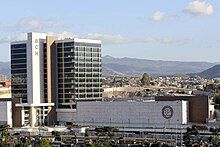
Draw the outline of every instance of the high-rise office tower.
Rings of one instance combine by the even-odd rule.
[[[57,75],[58,79],[58,109],[76,109],[76,101],[84,101],[99,100],[102,98],[101,77],[101,45],[100,41],[95,40],[75,39],[67,39],[65,40],[60,40],[56,41],[57,57],[57,65],[58,71]]]
[[[56,114],[60,112],[65,114],[77,108],[77,101],[99,100],[102,98],[101,77],[101,41],[84,39],[69,39],[59,40],[54,36],[48,36],[43,33],[28,33],[27,40],[14,42],[11,43],[11,72],[12,82],[13,126],[24,126],[28,125],[33,127],[41,125],[53,125],[56,121]]]
[[[54,106],[54,102],[48,102],[48,98],[46,94],[47,92],[47,87],[45,86],[47,83],[47,77],[45,77],[47,67],[44,65],[47,65],[46,34],[42,33],[28,33],[26,41],[11,42],[11,66],[12,88],[13,118],[13,126],[24,126],[28,125],[33,127],[41,125],[48,125],[49,119],[48,117],[52,106]]]

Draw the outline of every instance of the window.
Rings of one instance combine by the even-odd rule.
[[[14,60],[16,59],[13,60],[12,58],[11,63],[11,64],[22,63],[26,63],[26,59],[22,59]]]
[[[22,73],[26,73],[26,69],[21,69],[23,70],[11,70],[11,73],[14,74]]]
[[[26,64],[19,64],[17,65],[11,65],[12,70],[13,69],[20,68],[26,68]]]
[[[62,43],[57,43],[57,47],[62,47]]]
[[[11,45],[11,47],[12,49],[17,48],[26,48],[26,44],[15,44]]]
[[[64,52],[71,52],[72,48],[73,47],[66,47],[65,49],[64,47]]]
[[[26,54],[21,54],[17,55],[11,55],[11,59],[24,58],[26,58]]]
[[[26,53],[26,49],[20,49],[18,50],[11,50],[12,55],[13,54],[20,53]]]
[[[64,47],[69,46],[73,46],[74,44],[74,42],[65,42],[64,45]]]

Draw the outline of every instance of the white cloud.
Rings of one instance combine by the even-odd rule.
[[[187,5],[183,11],[187,13],[189,13],[195,16],[209,16],[213,14],[214,12],[214,10],[213,5],[212,5],[209,3],[202,1],[196,0],[192,2],[191,2]]]
[[[60,33],[49,32],[46,34],[51,35],[57,36],[60,40],[61,39],[70,38],[79,37],[71,32],[64,31]]]
[[[86,38],[92,39],[96,39],[100,40],[104,43],[113,44],[117,44],[129,42],[127,39],[126,39],[121,35],[120,34],[116,35],[103,34],[95,33],[91,33],[89,34],[88,34]]]
[[[150,18],[151,20],[156,21],[160,21],[165,19],[165,12],[158,11],[154,13]]]
[[[19,33],[21,34],[16,34],[4,36],[1,37],[0,35],[0,43],[7,43],[12,41],[16,41],[25,40],[27,39],[27,33]],[[79,36],[75,35],[71,32],[63,31],[65,32],[57,33],[51,32],[47,32],[48,36],[49,35],[57,36],[59,39],[72,38],[77,37]]]
[[[90,33],[83,37],[84,36],[79,36],[74,34],[71,32],[70,32],[65,31],[60,33],[48,32],[49,35],[53,35],[58,36],[59,39],[72,38],[76,37],[79,38],[95,39],[100,40],[104,43],[111,44],[117,44],[130,42],[121,35],[120,34],[116,35],[103,34],[97,33]]]
[[[112,35],[106,34],[92,33],[85,35],[87,36],[81,37],[71,32],[64,31],[64,32],[57,33],[53,32],[47,32],[48,35],[58,36],[59,39],[72,38],[76,37],[79,38],[80,38],[97,39],[102,41],[103,43],[110,44],[116,44],[127,43],[130,41],[126,39],[121,35],[120,34],[116,35]],[[16,41],[23,40],[27,39],[26,33],[21,33],[19,34],[15,34],[2,37],[0,37],[0,43],[6,43],[12,41]]]
[[[30,28],[36,30],[42,30],[43,29],[43,25],[42,22],[35,18],[28,17],[30,18],[23,18],[18,21],[16,25],[16,27],[20,29],[21,28]]]
[[[174,15],[169,15],[171,16],[166,15],[166,13],[161,11],[158,11],[154,13],[150,18],[150,20],[155,21],[161,21],[172,20],[176,18],[178,16]]]
[[[176,44],[185,43],[189,40],[188,39],[178,38],[169,37],[165,37],[159,40],[161,42],[159,43],[166,44]]]
[[[146,38],[142,41],[145,43],[150,43],[165,44],[178,44],[187,43],[190,39],[181,38],[173,37],[166,37],[160,38],[148,37],[144,37]]]
[[[21,33],[19,34],[15,34],[6,36],[0,37],[0,43],[7,43],[12,41],[16,41],[25,40],[27,37],[26,33]]]
[[[49,20],[43,20],[38,18],[32,17],[26,17],[22,18],[15,24],[14,28],[18,30],[23,30],[38,31],[43,31],[48,28],[52,28],[57,26],[58,24],[58,22],[57,21]]]
[[[156,39],[152,37],[145,37],[144,39],[144,43],[152,43],[156,41]]]

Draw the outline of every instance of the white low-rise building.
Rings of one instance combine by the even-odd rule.
[[[188,123],[188,101],[109,101],[93,102],[77,102],[77,108],[75,112],[72,111],[68,112],[57,111],[58,122],[73,122],[77,124],[83,125],[104,126],[110,126],[137,127],[158,126],[179,125]]]
[[[4,125],[6,124],[12,126],[12,112],[11,105],[11,101],[12,100],[8,99],[1,98],[0,101],[0,125]]]

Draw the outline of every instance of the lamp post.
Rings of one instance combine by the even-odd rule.
[[[176,137],[175,135],[176,145],[177,143],[177,123],[176,125]]]
[[[123,142],[125,145],[125,130],[123,120],[122,121],[123,133]]]
[[[180,142],[180,146],[182,146],[182,123],[181,125],[181,131],[180,129],[181,133]]]

